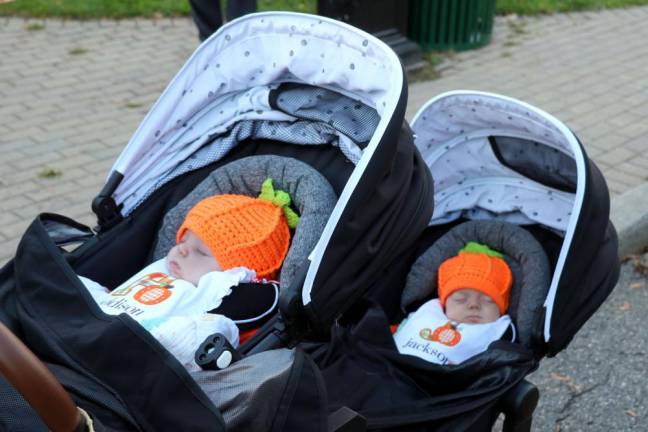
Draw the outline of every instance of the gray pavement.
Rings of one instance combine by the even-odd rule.
[[[533,431],[571,431],[594,432],[625,431],[648,431],[648,333],[645,328],[645,318],[648,311],[648,277],[634,270],[633,263],[625,263],[623,267],[619,283],[606,302],[578,333],[568,348],[554,358],[543,359],[539,369],[528,378],[541,389],[541,397],[534,419]],[[643,259],[648,266],[648,254]]]
[[[153,102],[197,46],[196,32],[190,19],[96,21],[0,19],[0,266],[13,255],[19,238],[29,222],[41,211],[59,212],[91,225],[90,201],[102,185],[108,170]],[[429,98],[451,89],[473,89],[502,93],[536,105],[567,123],[580,137],[586,149],[604,173],[615,201],[625,204],[617,206],[617,214],[636,214],[635,219],[625,220],[622,226],[637,227],[636,220],[645,220],[643,190],[648,191],[648,98],[648,7],[525,18],[497,18],[491,45],[482,49],[456,54],[441,64],[442,75],[438,80],[410,85],[408,118]],[[553,359],[547,359],[531,378],[543,391],[533,430],[550,431],[648,430],[648,382],[646,376],[648,332],[641,332],[641,319],[648,311],[648,280],[625,265],[621,282],[611,297],[578,335],[568,349]]]

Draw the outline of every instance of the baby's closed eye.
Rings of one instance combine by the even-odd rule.
[[[486,302],[484,303],[494,304],[495,302],[491,297],[483,295],[482,297],[482,301]]]

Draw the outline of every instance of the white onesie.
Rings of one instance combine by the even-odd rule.
[[[207,336],[218,332],[223,334],[234,347],[238,346],[239,333],[234,321],[222,315],[205,313],[221,305],[223,298],[231,292],[231,288],[243,282],[250,282],[256,277],[255,272],[242,267],[223,271],[210,272],[201,277],[197,287],[187,281],[172,277],[166,263],[167,259],[163,258],[147,266],[112,291],[85,277],[79,277],[104,313],[111,315],[128,314],[145,328],[190,371],[200,369],[194,361],[194,352]]]
[[[496,321],[482,324],[456,323],[450,321],[446,316],[438,299],[434,299],[425,303],[416,311],[408,315],[407,319],[402,322],[394,336],[395,343],[400,353],[413,355],[434,363],[445,365],[458,364],[479,353],[485,351],[490,343],[501,338],[509,326],[513,327],[509,315],[503,315]]]

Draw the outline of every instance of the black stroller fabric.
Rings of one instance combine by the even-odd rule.
[[[50,368],[65,387],[80,390],[78,404],[85,408],[85,399],[100,406],[87,408],[107,427],[116,430],[164,430],[201,427],[209,423],[214,430],[225,430],[223,420],[218,412],[195,384],[164,349],[140,326],[126,316],[107,317],[101,313],[44,229],[42,219],[36,219],[28,229],[20,243],[14,263],[14,277],[5,281],[2,288],[6,300],[13,300],[14,307],[10,309],[3,303],[2,311],[12,310],[21,331],[20,336]],[[141,388],[151,388],[153,392],[141,392]],[[201,403],[186,403],[197,398]],[[103,376],[100,382],[95,376]],[[169,368],[175,373],[165,372]]]
[[[591,160],[587,158],[586,171],[586,191],[573,238],[560,281],[560,286],[554,302],[555,310],[552,316],[551,327],[556,329],[548,346],[549,355],[554,355],[566,347],[578,331],[608,297],[618,281],[620,272],[620,263],[618,257],[618,239],[616,231],[609,218],[610,206],[609,194],[603,174]]]
[[[489,352],[477,356],[459,365],[440,366],[412,356],[405,356],[398,353],[389,329],[389,322],[381,308],[375,305],[368,305],[363,317],[358,324],[350,328],[336,327],[331,344],[311,347],[311,355],[321,369],[326,383],[329,399],[329,409],[333,411],[342,406],[348,406],[367,417],[369,430],[414,431],[447,431],[468,430],[492,411],[500,396],[520,381],[534,368],[536,363],[530,351],[516,344],[504,341],[495,341],[489,348]]]
[[[10,384],[0,377],[0,401],[2,401],[2,406],[0,409],[0,430],[5,431],[21,432],[40,431],[46,431],[47,429],[38,415],[24,399]]]
[[[71,394],[76,403],[90,413],[97,422],[108,430],[122,431],[207,430],[226,430],[222,415],[196,383],[171,355],[145,330],[128,316],[107,316],[98,309],[57,246],[52,242],[45,227],[51,221],[66,223],[61,216],[43,215],[32,223],[23,237],[14,260],[3,269],[0,291],[0,317],[37,355]],[[277,410],[271,413],[269,430],[283,431],[285,425],[307,421],[317,431],[326,427],[325,396],[318,370],[300,351],[296,351],[294,361],[288,372]],[[0,408],[0,418],[15,418],[13,408],[3,404]],[[14,399],[19,406],[21,399]],[[4,395],[12,392],[3,390]]]

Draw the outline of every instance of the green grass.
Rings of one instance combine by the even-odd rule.
[[[591,10],[606,8],[615,8],[638,5],[648,5],[648,0],[496,0],[496,8],[498,14],[504,14],[515,13],[523,15],[530,15],[546,13],[565,12]]]
[[[7,15],[27,16],[39,18],[50,17],[60,17],[90,19],[107,17],[112,18],[123,18],[137,16],[152,16],[157,15],[172,16],[185,15],[189,13],[189,5],[187,0],[15,0],[8,3],[0,4],[0,16]]]
[[[188,0],[15,0],[5,3],[0,0],[0,16],[20,16],[40,18],[51,17],[60,17],[84,19],[109,18],[125,18],[139,16],[148,17],[171,16],[183,16],[188,15],[190,10]],[[260,11],[271,10],[288,10],[312,13],[316,13],[316,0],[258,0],[258,7]]]
[[[0,0],[0,16],[20,16],[40,18],[51,17],[61,17],[87,19],[100,18],[124,18],[138,16],[150,17],[167,16],[183,16],[189,14],[189,0]],[[648,5],[648,0],[496,0],[498,14],[518,13],[523,15],[620,7],[635,5]],[[289,10],[312,13],[316,12],[317,0],[258,0],[259,11],[272,10]]]
[[[317,11],[317,0],[258,0],[258,6],[260,11],[279,10],[287,10],[315,14]]]

